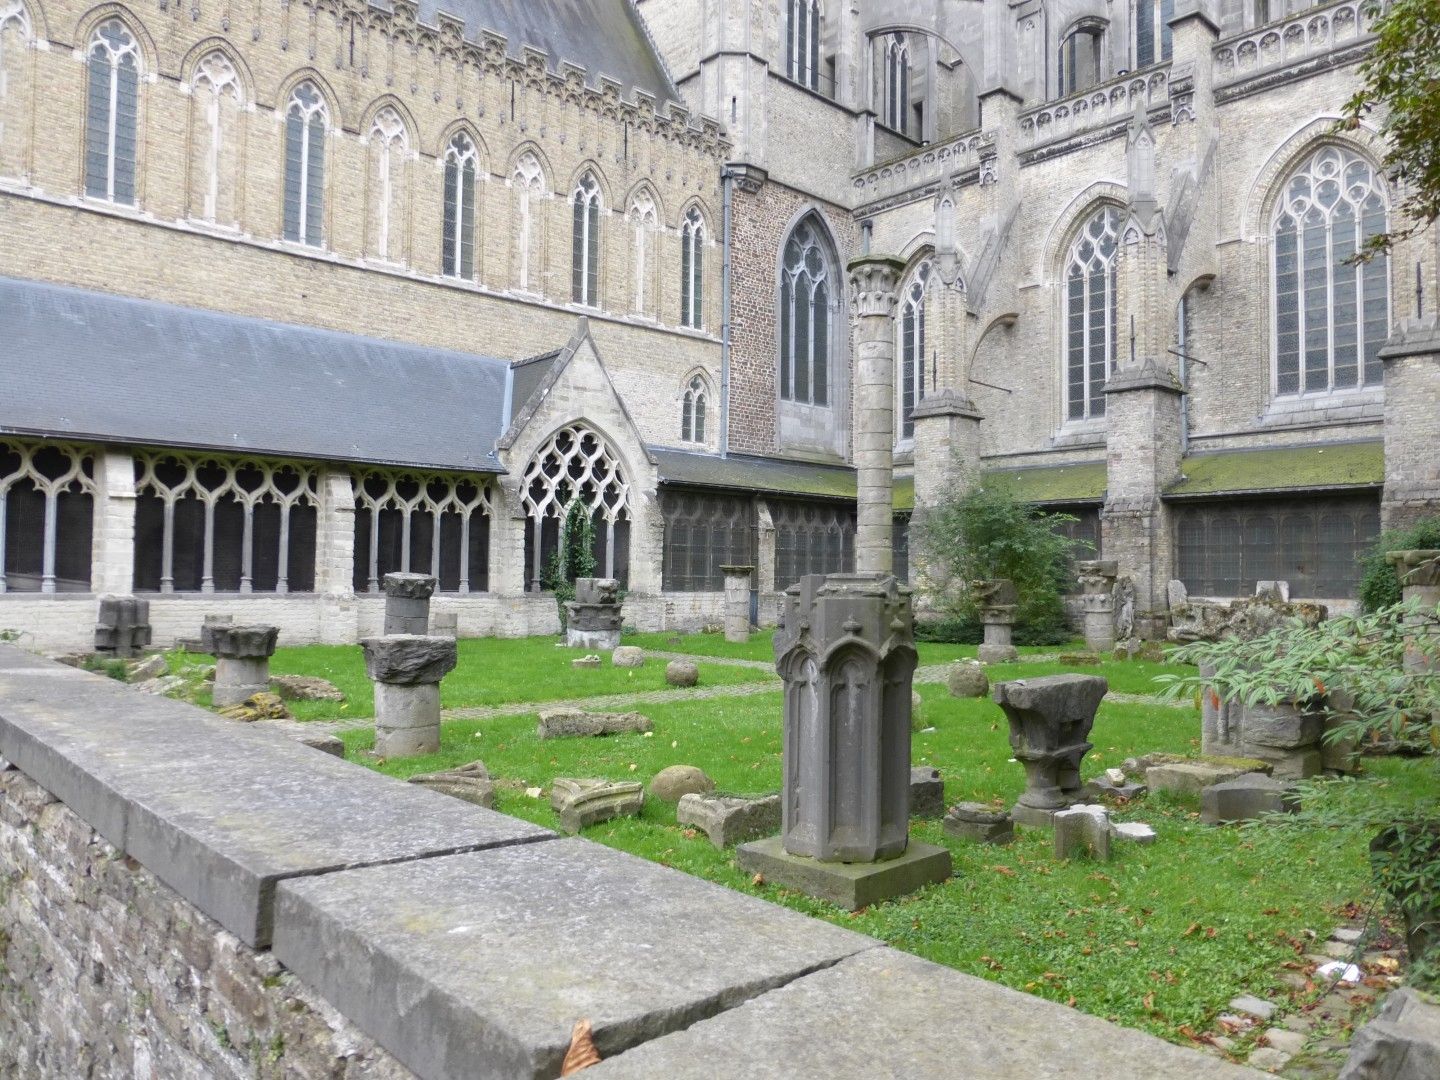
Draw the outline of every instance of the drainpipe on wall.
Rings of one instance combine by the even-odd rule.
[[[729,442],[731,331],[731,295],[732,197],[734,174],[728,167],[722,167],[722,317],[721,340],[720,435],[719,449],[722,458],[728,456]]]

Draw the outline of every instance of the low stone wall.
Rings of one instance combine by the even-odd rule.
[[[275,731],[238,723],[7,647],[0,647],[0,905],[5,915],[0,1000],[0,1074],[30,1077],[418,1077],[437,1080],[557,1076],[575,1021],[589,1019],[603,1061],[595,1077],[952,1075],[958,1061],[975,1080],[1062,1073],[1075,1061],[1103,1061],[1113,1079],[1232,1080],[1257,1074],[886,948],[880,942],[582,839],[569,838],[311,750]]]

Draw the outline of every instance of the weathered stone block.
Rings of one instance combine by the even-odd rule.
[[[1146,783],[1152,793],[1167,793],[1186,796],[1197,796],[1207,787],[1235,779],[1251,771],[1242,767],[1198,762],[1171,763],[1152,766],[1145,770]]]
[[[748,842],[736,849],[736,864],[746,872],[759,873],[767,882],[795,889],[848,910],[856,910],[887,899],[913,892],[927,885],[947,881],[953,871],[949,850],[911,840],[899,857],[869,861],[846,862],[826,861],[787,852],[780,836]]]
[[[655,775],[649,786],[649,794],[660,801],[668,803],[678,803],[685,795],[709,793],[715,789],[715,783],[701,769],[688,765],[673,765],[665,768]]]
[[[644,650],[636,646],[619,646],[612,651],[612,666],[624,668],[639,668],[645,664]]]
[[[1156,843],[1157,835],[1153,827],[1144,823],[1130,822],[1112,824],[1112,834],[1116,839],[1137,844],[1141,846],[1148,846]]]
[[[976,803],[960,803],[950,809],[941,826],[948,835],[981,843],[1001,845],[1014,842],[1014,825],[1010,813]]]
[[[383,575],[382,587],[387,599],[413,599],[428,600],[433,596],[438,579],[431,575],[403,572],[393,572]]]
[[[1286,779],[1304,779],[1319,775],[1323,770],[1323,758],[1317,745],[1291,750],[1283,750],[1251,744],[1245,744],[1241,747],[1247,754],[1264,761],[1271,767],[1271,774],[1277,778]]]
[[[391,573],[384,576],[383,587],[386,596],[383,629],[385,635],[429,636],[430,602],[436,586],[436,579],[430,575],[410,573]]]
[[[1252,820],[1267,812],[1293,812],[1300,807],[1291,784],[1259,774],[1248,774],[1237,778],[1209,786],[1201,792],[1201,821],[1208,824]]]
[[[703,830],[714,846],[719,849],[777,832],[781,825],[781,797],[778,793],[753,798],[707,794],[687,794],[681,797],[677,806],[677,822]]]
[[[298,675],[283,674],[271,676],[269,681],[271,690],[285,700],[342,702],[346,700],[343,692],[331,682],[322,678]]]
[[[1103,862],[1111,858],[1111,825],[1108,812],[1104,807],[1083,804],[1057,811],[1053,816],[1054,854],[1056,859],[1063,860],[1084,855]]]
[[[572,659],[571,664],[572,668],[594,670],[598,669],[603,665],[600,656],[592,654],[585,656]]]
[[[1374,1019],[1356,1032],[1351,1043],[1349,1056],[1337,1080],[1433,1080],[1440,1075],[1440,1005],[1435,998],[1410,987],[1403,987],[1396,990],[1387,998]]]
[[[928,766],[913,766],[910,771],[910,817],[929,819],[941,818],[945,812],[944,784],[939,770]]]
[[[415,635],[392,635],[362,639],[361,644],[365,656],[367,676],[373,681],[399,685],[438,684],[457,664],[457,645],[455,639]]]
[[[375,732],[374,753],[383,758],[414,756],[438,751],[440,742],[441,709],[438,683],[405,684],[383,683],[375,684]]]
[[[559,816],[561,831],[574,834],[591,825],[620,816],[637,816],[641,811],[644,801],[644,793],[641,783],[633,781],[613,781],[591,778],[557,778],[552,783],[551,806]]]
[[[1301,711],[1290,705],[1283,703],[1273,706],[1258,705],[1247,707],[1242,722],[1242,742],[1248,745],[1244,752],[1250,753],[1252,747],[1266,747],[1278,749],[1290,749],[1307,748],[1317,743],[1322,735],[1324,726],[1322,714]]]
[[[588,712],[568,707],[541,710],[538,715],[537,736],[542,739],[583,736],[599,736],[635,732],[653,731],[653,724],[648,718],[636,712],[616,713]]]
[[[951,664],[947,673],[947,685],[951,695],[958,698],[973,698],[986,696],[990,690],[989,680],[982,665],[976,660],[959,660]]]
[[[687,688],[697,686],[699,679],[699,668],[695,662],[687,660],[672,660],[666,665],[665,677],[667,684],[680,688]]]

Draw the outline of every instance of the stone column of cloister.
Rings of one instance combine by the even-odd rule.
[[[856,570],[860,573],[888,574],[892,572],[892,508],[894,421],[894,313],[898,300],[898,287],[905,263],[885,256],[865,256],[852,261],[848,267],[850,293],[855,320],[855,392],[854,457],[857,474],[857,503]]]

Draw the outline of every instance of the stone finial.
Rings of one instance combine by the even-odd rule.
[[[1015,819],[1024,824],[1049,826],[1055,812],[1077,802],[1081,793],[1079,774],[1081,760],[1093,745],[1087,740],[1099,706],[1109,687],[1103,677],[1084,675],[1057,675],[999,683],[992,689],[993,700],[1005,711],[1010,729],[1010,742],[1016,758],[1026,769],[1027,785],[1013,812]]]
[[[877,317],[888,318],[892,316],[899,299],[898,290],[906,266],[901,260],[885,256],[863,256],[851,261],[847,267],[852,313],[859,318]]]

